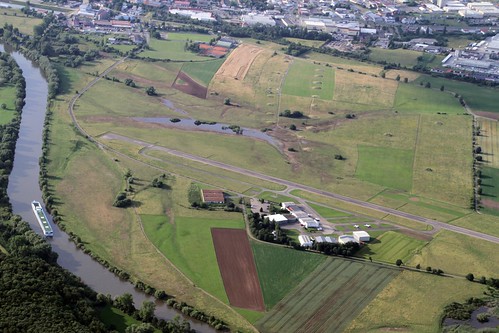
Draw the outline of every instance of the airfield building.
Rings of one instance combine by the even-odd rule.
[[[312,245],[312,240],[309,236],[305,235],[299,235],[298,238],[299,241],[301,246],[306,247],[311,247]]]
[[[353,238],[354,238],[356,242],[360,243],[361,242],[369,242],[370,240],[370,235],[365,231],[354,231],[353,234]]]
[[[225,198],[224,194],[222,190],[207,190],[203,189],[201,193],[202,195],[202,199],[204,203],[216,203],[221,204],[225,203]]]
[[[357,241],[353,236],[349,235],[342,235],[338,237],[338,243],[341,244],[345,244],[351,242],[357,242]]]

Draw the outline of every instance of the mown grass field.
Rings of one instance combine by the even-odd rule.
[[[202,84],[208,86],[213,77],[225,60],[225,58],[219,59],[203,62],[192,62],[184,63],[182,67],[182,71],[184,72],[192,78]]]
[[[315,204],[308,202],[307,204],[313,209],[321,216],[324,218],[331,218],[348,216],[352,215],[350,214],[349,213],[337,210],[327,207],[320,205]]]
[[[298,251],[292,249],[266,244],[260,242],[252,241],[251,243],[266,307],[269,311],[272,308],[322,263],[326,260],[326,256],[313,253]]]
[[[142,222],[146,233],[151,242],[177,267],[193,281],[197,285],[228,304],[228,301],[223,284],[218,266],[210,230],[212,228],[243,228],[244,224],[240,215],[234,215],[234,220],[228,220],[218,219],[214,216],[203,218],[182,217],[176,216],[173,223],[164,215],[141,215]]]
[[[393,278],[399,274],[398,270],[383,268],[376,265],[359,263],[346,260],[328,258],[325,262],[319,266],[261,320],[256,324],[257,328],[267,332],[342,332],[349,324],[362,310]]]
[[[405,264],[426,242],[418,240],[398,232],[388,231],[373,239],[360,250],[357,254],[357,256],[367,259],[370,257],[374,260],[386,262],[391,264],[395,263],[397,259],[401,259]]]
[[[161,60],[171,60],[184,62],[193,61],[206,61],[211,58],[204,57],[185,49],[186,40],[160,40],[152,38],[149,43],[149,48],[138,55],[139,57],[146,58],[156,59]]]
[[[435,114],[438,112],[452,114],[464,113],[464,111],[457,98],[447,92],[439,90],[440,86],[432,85],[432,88],[426,88],[415,83],[419,81],[418,79],[412,83],[400,83],[396,95],[394,109],[400,112],[423,113],[431,113]]]
[[[209,42],[213,37],[212,35],[206,34],[193,33],[175,32],[169,32],[168,31],[166,40],[173,41],[184,41],[184,42],[188,40],[195,42]]]
[[[13,118],[15,113],[15,107],[14,103],[16,98],[15,99],[16,90],[14,86],[10,85],[0,86],[0,104],[6,104],[6,109],[0,109],[0,124],[6,124],[10,122]]]
[[[307,61],[295,60],[288,71],[282,90],[282,94],[306,97],[316,96],[321,99],[329,100],[333,98],[334,85],[335,79],[333,67],[328,67],[321,65],[317,65]]]
[[[469,237],[468,236],[448,231],[440,231],[428,245],[427,245],[415,256],[409,262],[412,267],[419,264],[423,267],[431,266],[440,268],[446,272],[464,276],[469,273],[473,273],[478,278],[481,276],[499,276],[499,245],[494,243]]]
[[[413,151],[400,149],[361,145],[358,147],[359,159],[356,170],[356,176],[360,179],[388,187],[410,191],[412,186],[412,168],[414,155]]]
[[[2,28],[4,24],[12,24],[13,26],[18,28],[21,33],[29,35],[34,35],[34,26],[38,25],[42,23],[42,19],[31,17],[26,17],[21,11],[16,9],[0,8],[1,14],[1,23]]]
[[[499,168],[499,122],[490,120],[479,119],[479,123],[481,135],[478,138],[478,145],[482,148],[483,152],[482,156],[485,163],[488,167]]]
[[[401,331],[424,333],[440,332],[441,316],[444,307],[454,301],[461,302],[470,297],[480,297],[485,287],[476,283],[471,283],[464,279],[456,279],[440,277],[426,273],[403,271],[364,309],[346,329],[346,333]]]
[[[416,51],[411,50],[401,49],[390,49],[374,48],[370,48],[369,59],[376,62],[385,61],[388,63],[400,64],[400,66],[410,68],[418,63],[417,58],[424,53]]]
[[[482,167],[481,186],[482,191],[481,198],[481,211],[495,215],[499,215],[499,168]]]
[[[276,193],[267,191],[260,193],[258,196],[259,199],[263,199],[269,201],[271,201],[277,203],[287,202],[294,201],[294,199],[290,197]]]
[[[324,41],[316,40],[309,40],[297,38],[284,38],[287,40],[294,43],[317,48],[321,46],[325,43]]]

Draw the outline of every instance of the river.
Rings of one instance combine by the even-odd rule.
[[[13,169],[9,178],[8,193],[14,213],[21,216],[37,233],[42,234],[40,228],[31,208],[31,201],[36,200],[42,202],[41,191],[38,184],[39,166],[38,162],[42,149],[42,133],[47,103],[48,85],[39,68],[20,53],[14,52],[0,44],[0,51],[7,51],[13,56],[23,72],[26,82],[26,103],[23,109],[19,135],[16,147]],[[116,296],[126,293],[132,294],[136,308],[140,306],[144,300],[154,300],[154,298],[137,289],[130,283],[117,277],[96,261],[76,247],[67,234],[62,231],[52,221],[52,217],[48,216],[54,230],[54,237],[48,240],[54,250],[58,255],[58,264],[65,268],[81,278],[85,283],[97,292]],[[189,321],[192,328],[199,332],[217,332],[208,325],[184,316],[179,312],[166,306],[162,301],[156,301],[156,315],[163,319],[171,319],[178,315]]]

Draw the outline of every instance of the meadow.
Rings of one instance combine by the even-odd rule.
[[[403,67],[411,68],[418,63],[418,58],[424,53],[416,51],[403,49],[389,49],[375,48],[371,48],[369,55],[369,60],[376,62],[386,61],[386,63],[390,63],[397,64]]]
[[[333,209],[322,205],[318,205],[313,203],[307,202],[308,205],[313,209],[321,216],[324,218],[329,218],[342,217],[349,216],[352,215],[346,212]]]
[[[425,113],[441,113],[456,114],[463,113],[464,111],[457,98],[447,92],[439,90],[440,86],[432,85],[433,89],[426,88],[415,83],[400,83],[395,98],[394,109],[400,112]]]
[[[471,283],[464,279],[445,278],[425,273],[404,271],[396,277],[386,287],[355,319],[346,329],[344,333],[365,332],[396,331],[405,331],[426,333],[439,332],[441,323],[441,315],[445,306],[454,301],[461,302],[470,297],[480,297],[485,287],[476,283]]]
[[[401,259],[405,263],[422,247],[427,243],[425,242],[408,236],[398,232],[388,231],[373,239],[356,254],[356,255],[365,259],[373,258],[373,260],[386,262],[391,264],[395,263],[397,259]]]
[[[355,174],[357,178],[384,186],[403,190],[410,191],[412,186],[412,168],[414,155],[413,151],[400,149],[361,145],[358,147],[359,159]]]
[[[294,199],[290,197],[276,193],[267,191],[261,192],[263,193],[258,194],[258,198],[277,203],[287,202],[291,202],[295,200]]]
[[[328,258],[319,266],[263,318],[256,323],[257,328],[266,332],[293,332],[297,331],[310,332],[339,332],[345,329],[349,324],[376,295],[395,277],[399,274],[398,270],[385,268],[372,264],[355,262],[341,259]]]
[[[333,98],[334,84],[335,79],[334,70],[330,67],[321,66],[310,62],[299,60],[295,60],[290,67],[285,79],[282,89],[282,94],[306,97],[316,96],[321,99],[329,100]]]
[[[214,60],[199,63],[201,62],[188,62],[183,64],[181,70],[195,80],[204,85],[208,86],[213,77],[225,60],[226,59],[218,59]]]
[[[481,198],[482,202],[481,203],[483,207],[482,211],[491,213],[495,215],[499,213],[499,168],[482,167],[481,186],[482,191]]]
[[[272,308],[292,290],[305,278],[321,264],[325,261],[327,257],[320,254],[305,252],[273,245],[265,244],[261,242],[252,241],[251,243],[266,307],[268,310]]]
[[[15,108],[14,101],[15,103],[16,90],[14,86],[10,85],[0,86],[0,104],[5,104],[6,108],[4,109],[0,109],[0,124],[6,124],[10,122],[13,118],[15,114]]]
[[[120,333],[125,333],[128,326],[134,325],[138,325],[142,322],[138,320],[120,310],[114,307],[107,305],[106,306],[98,310],[98,315],[101,321],[108,327],[113,327],[113,329]]]
[[[4,24],[12,24],[13,26],[18,28],[21,33],[28,35],[34,35],[34,26],[38,25],[42,23],[42,19],[31,17],[26,17],[21,11],[17,9],[1,8],[2,28]]]
[[[166,60],[183,62],[194,61],[206,61],[211,58],[204,57],[185,49],[185,46],[187,42],[186,40],[177,39],[173,40],[160,40],[153,38],[151,38],[148,48],[144,51],[137,55],[142,58],[147,58],[161,60]]]
[[[499,122],[490,120],[482,119],[478,119],[478,126],[480,126],[480,131],[481,135],[477,137],[478,144],[481,148],[483,152],[482,157],[486,165],[493,168],[499,168]]]
[[[299,44],[311,47],[313,47],[317,48],[321,46],[325,43],[324,41],[316,40],[309,40],[297,38],[289,38],[285,38],[285,39],[293,43]]]

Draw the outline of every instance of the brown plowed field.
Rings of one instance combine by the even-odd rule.
[[[241,229],[213,228],[211,230],[218,264],[229,301],[232,306],[259,311],[265,311],[264,301],[252,252],[245,230]]]
[[[262,49],[256,46],[243,44],[238,47],[231,53],[227,59],[219,69],[215,75],[215,77],[220,76],[230,77],[235,79],[242,80],[244,79],[255,58],[262,52]]]
[[[195,96],[199,98],[205,99],[207,94],[207,87],[203,86],[195,81],[190,77],[186,74],[184,72],[180,71],[177,76],[172,86],[174,88],[188,94]],[[179,79],[183,81],[182,83],[179,83]]]

